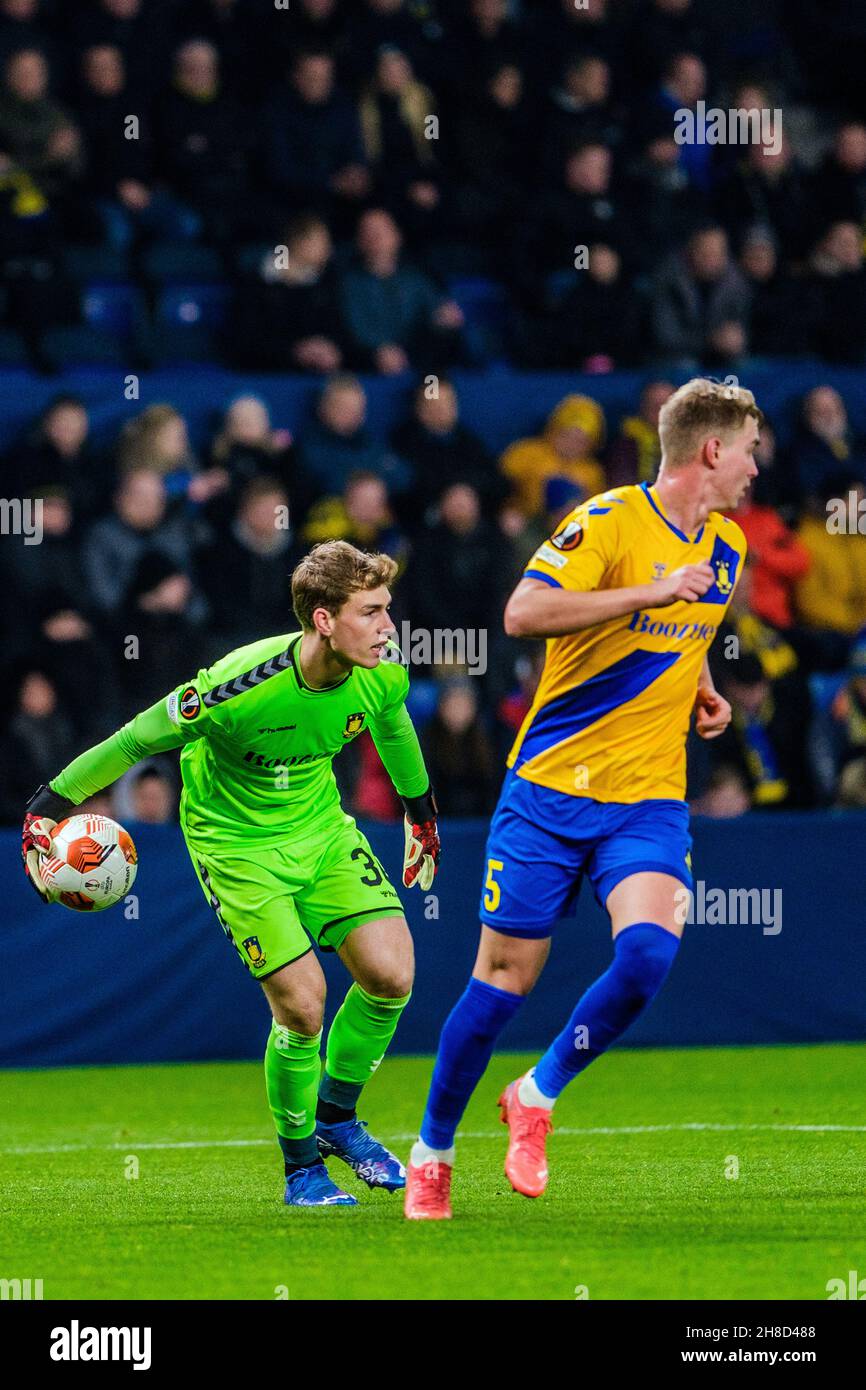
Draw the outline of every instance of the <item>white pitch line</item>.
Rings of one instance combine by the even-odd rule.
[[[706,1122],[685,1122],[683,1123],[636,1126],[572,1128],[559,1126],[555,1132],[564,1136],[629,1135],[675,1132],[711,1132],[732,1133],[747,1132],[824,1133],[866,1133],[866,1125],[749,1123],[733,1124]],[[276,1142],[272,1137],[240,1139],[137,1142],[132,1139],[125,1143],[6,1147],[0,1149],[0,1153],[11,1155],[49,1154],[102,1151],[135,1152],[149,1150],[174,1150],[270,1146]],[[501,1131],[457,1132],[457,1138],[463,1140],[484,1140],[505,1139]],[[408,1142],[418,1138],[415,1132],[382,1134],[381,1138],[390,1142]]]

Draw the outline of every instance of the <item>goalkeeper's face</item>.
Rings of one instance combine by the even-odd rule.
[[[391,595],[386,585],[374,589],[352,593],[336,614],[331,616],[329,644],[334,654],[345,666],[377,667],[385,654],[388,641],[395,635],[396,630],[389,614]]]

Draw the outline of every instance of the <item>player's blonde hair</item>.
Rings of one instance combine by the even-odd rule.
[[[344,540],[330,540],[316,545],[295,568],[292,575],[292,598],[294,611],[305,632],[314,629],[312,614],[316,608],[323,607],[333,614],[337,613],[352,593],[391,584],[398,570],[398,563],[387,554],[364,552]]]
[[[658,431],[665,463],[670,466],[682,465],[690,460],[708,437],[715,435],[725,438],[739,431],[751,414],[760,426],[764,419],[751,391],[733,384],[717,382],[706,378],[694,378],[676,390],[662,406],[659,415]]]

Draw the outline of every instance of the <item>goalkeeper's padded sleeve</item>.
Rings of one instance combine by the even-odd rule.
[[[392,782],[400,796],[414,798],[425,795],[430,783],[417,735],[405,706],[402,702],[385,710],[369,723],[374,742]]]
[[[71,762],[51,781],[50,791],[76,805],[112,783],[144,757],[180,747],[188,740],[170,720],[164,698],[136,716],[107,739],[87,750]]]
[[[423,795],[413,797],[405,796],[401,797],[406,817],[411,824],[423,824],[428,821],[433,820],[438,816],[438,808],[432,786],[428,785]]]
[[[25,807],[26,817],[47,818],[57,823],[66,817],[70,811],[74,809],[75,803],[56,793],[50,784],[42,784],[28,800]]]

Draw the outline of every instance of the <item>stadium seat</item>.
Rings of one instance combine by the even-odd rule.
[[[132,284],[92,283],[85,286],[82,293],[82,314],[86,324],[121,338],[129,338],[139,331],[146,318],[146,311],[143,292]]]
[[[48,330],[41,339],[41,351],[47,365],[57,371],[82,365],[90,365],[127,367],[130,363],[130,353],[119,340],[109,333],[88,324],[66,327],[59,327]]]
[[[25,343],[18,332],[10,328],[2,327],[0,331],[0,367],[27,367],[31,365],[29,355]]]
[[[225,267],[221,256],[212,248],[190,243],[156,242],[143,255],[142,267],[146,279],[155,285],[183,283],[205,284],[221,281],[225,275]]]
[[[194,323],[190,324],[161,325],[153,329],[148,337],[147,354],[153,365],[159,367],[174,367],[189,364],[218,362],[221,355],[221,345],[219,335],[206,326]]]
[[[179,285],[163,290],[156,303],[155,319],[158,326],[169,328],[176,326],[182,328],[197,326],[213,329],[222,328],[226,321],[231,295],[230,289],[224,284],[206,285]]]
[[[83,285],[93,282],[103,283],[108,282],[114,283],[128,281],[132,277],[127,252],[108,246],[70,246],[63,252],[63,262],[67,275],[73,280]]]
[[[274,247],[279,243],[275,242],[259,242],[247,244],[239,248],[235,257],[235,269],[242,276],[254,275],[258,272],[265,257],[274,254]]]

